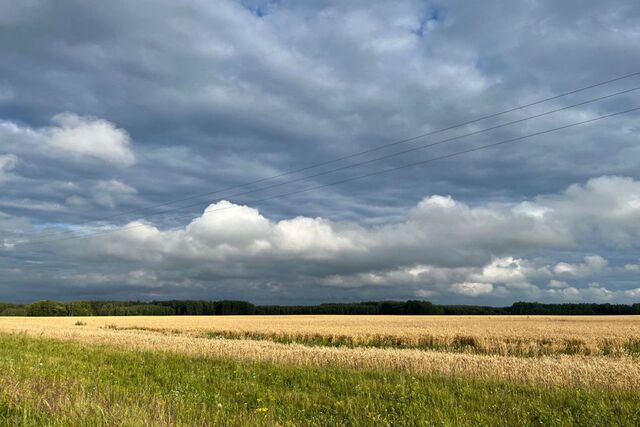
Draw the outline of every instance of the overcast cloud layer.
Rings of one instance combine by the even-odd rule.
[[[640,75],[426,138],[250,186],[227,188],[407,138],[640,70],[640,4],[635,1],[345,2],[216,1],[168,2],[0,1],[0,300],[69,299],[237,298],[262,303],[314,303],[324,301],[419,298],[448,303],[508,304],[518,300],[557,301],[640,302],[640,128],[636,112],[453,158],[305,192],[301,190],[640,106],[640,90],[421,150],[286,184],[290,181],[640,86]]]

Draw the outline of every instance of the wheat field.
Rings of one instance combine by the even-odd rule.
[[[624,317],[540,317],[512,316],[506,317],[438,316],[171,316],[170,317],[0,318],[0,332],[45,337],[88,344],[105,344],[140,350],[152,350],[202,356],[220,357],[304,366],[331,366],[376,370],[393,369],[419,374],[442,374],[465,378],[496,379],[543,385],[565,385],[598,386],[619,389],[633,389],[640,381],[640,358],[637,351],[640,340],[640,316]]]

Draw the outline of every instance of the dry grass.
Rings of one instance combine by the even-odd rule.
[[[53,318],[44,322],[38,319],[10,318],[0,320],[0,328],[24,327],[37,328],[45,322],[48,328],[64,328],[73,323],[89,323],[89,328],[135,329],[200,337],[263,340],[285,343],[332,346],[409,348],[509,356],[535,356],[565,354],[616,356],[640,354],[640,316],[582,316],[578,317],[552,316],[539,317],[517,316],[490,317],[478,316],[222,316],[215,317],[200,316],[169,317],[98,317],[81,319]]]
[[[299,365],[322,366],[332,365],[355,368],[376,369],[398,369],[421,374],[433,373],[478,378],[492,378],[548,385],[594,385],[625,389],[634,388],[640,381],[640,359],[629,355],[623,344],[640,338],[640,317],[399,317],[349,316],[281,316],[267,317],[232,316],[226,317],[96,317],[80,319],[87,325],[80,327],[74,325],[79,318],[0,318],[0,332],[23,333],[91,344],[113,344],[134,349],[151,349],[196,355],[219,356]],[[444,346],[438,351],[409,348],[391,348],[312,346],[295,343],[287,344],[270,341],[269,336],[296,337],[302,343],[305,337],[345,337],[355,344],[367,344],[380,337],[402,343],[420,343],[427,339],[439,340]],[[468,350],[461,352],[443,351],[462,337],[468,337]],[[226,332],[237,334],[236,339],[206,338],[206,334]],[[573,342],[577,351],[566,355],[566,342]],[[495,354],[478,354],[473,348],[491,349]],[[257,335],[261,340],[241,339]],[[540,354],[536,357],[520,357],[531,353]]]

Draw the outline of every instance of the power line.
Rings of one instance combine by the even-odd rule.
[[[294,169],[248,182],[212,191],[197,194],[186,197],[135,209],[123,212],[110,216],[103,217],[97,220],[107,220],[138,212],[181,202],[245,187],[280,178],[286,176],[350,159],[359,156],[402,144],[462,127],[492,118],[507,114],[521,109],[533,106],[598,87],[640,75],[640,71],[617,77],[565,92],[549,97],[494,113],[482,116],[463,122],[451,125],[421,134],[387,143],[368,149],[340,157]]]
[[[286,197],[358,180],[426,164],[455,157],[466,154],[521,141],[530,138],[594,122],[640,110],[640,106],[632,108],[565,125],[497,142],[463,150],[448,154],[387,169],[356,176],[345,179],[272,196],[264,198],[247,201],[246,204],[253,204]],[[94,237],[137,228],[147,226],[147,224],[137,224],[114,229],[106,230],[87,235],[78,236],[74,236],[58,239],[53,239],[41,241],[29,241],[17,243],[18,244],[35,244],[50,243]],[[208,215],[219,211],[231,209],[238,207],[238,205],[234,205],[215,209],[207,210],[200,216]]]
[[[237,197],[267,190],[305,181],[322,176],[368,164],[400,156],[409,153],[460,140],[469,137],[523,122],[580,106],[639,90],[640,86],[585,101],[579,103],[508,122],[453,137],[448,138],[427,144],[421,145],[379,157],[355,163],[350,164],[333,169],[271,185],[264,187],[238,193],[226,195],[225,198]],[[186,205],[149,214],[149,216],[169,213],[200,205],[202,202]]]
[[[546,116],[562,111],[600,101],[639,90],[640,86],[632,88],[580,102],[578,103],[503,123],[464,134],[451,137],[430,143],[416,146],[400,151],[371,159],[345,165],[340,167],[293,179],[259,188],[232,194],[224,196],[226,198],[237,197],[267,190],[305,181],[322,176],[368,164],[400,156],[409,153],[460,140],[472,136],[477,135],[519,123]],[[202,201],[160,211],[148,213],[146,217],[165,214],[174,212],[200,205]],[[45,235],[45,237],[60,235],[63,232],[56,232]]]

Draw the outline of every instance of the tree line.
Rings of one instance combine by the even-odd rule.
[[[0,316],[124,316],[147,315],[155,316],[172,315],[275,315],[316,314],[431,315],[625,315],[640,314],[640,305],[582,303],[562,304],[545,304],[533,302],[518,302],[506,307],[462,305],[437,305],[427,301],[412,300],[408,301],[377,301],[346,303],[330,303],[315,305],[255,305],[246,301],[224,300],[220,301],[188,300],[153,301],[149,302],[137,301],[79,301],[61,302],[47,300],[26,304],[0,303]]]

